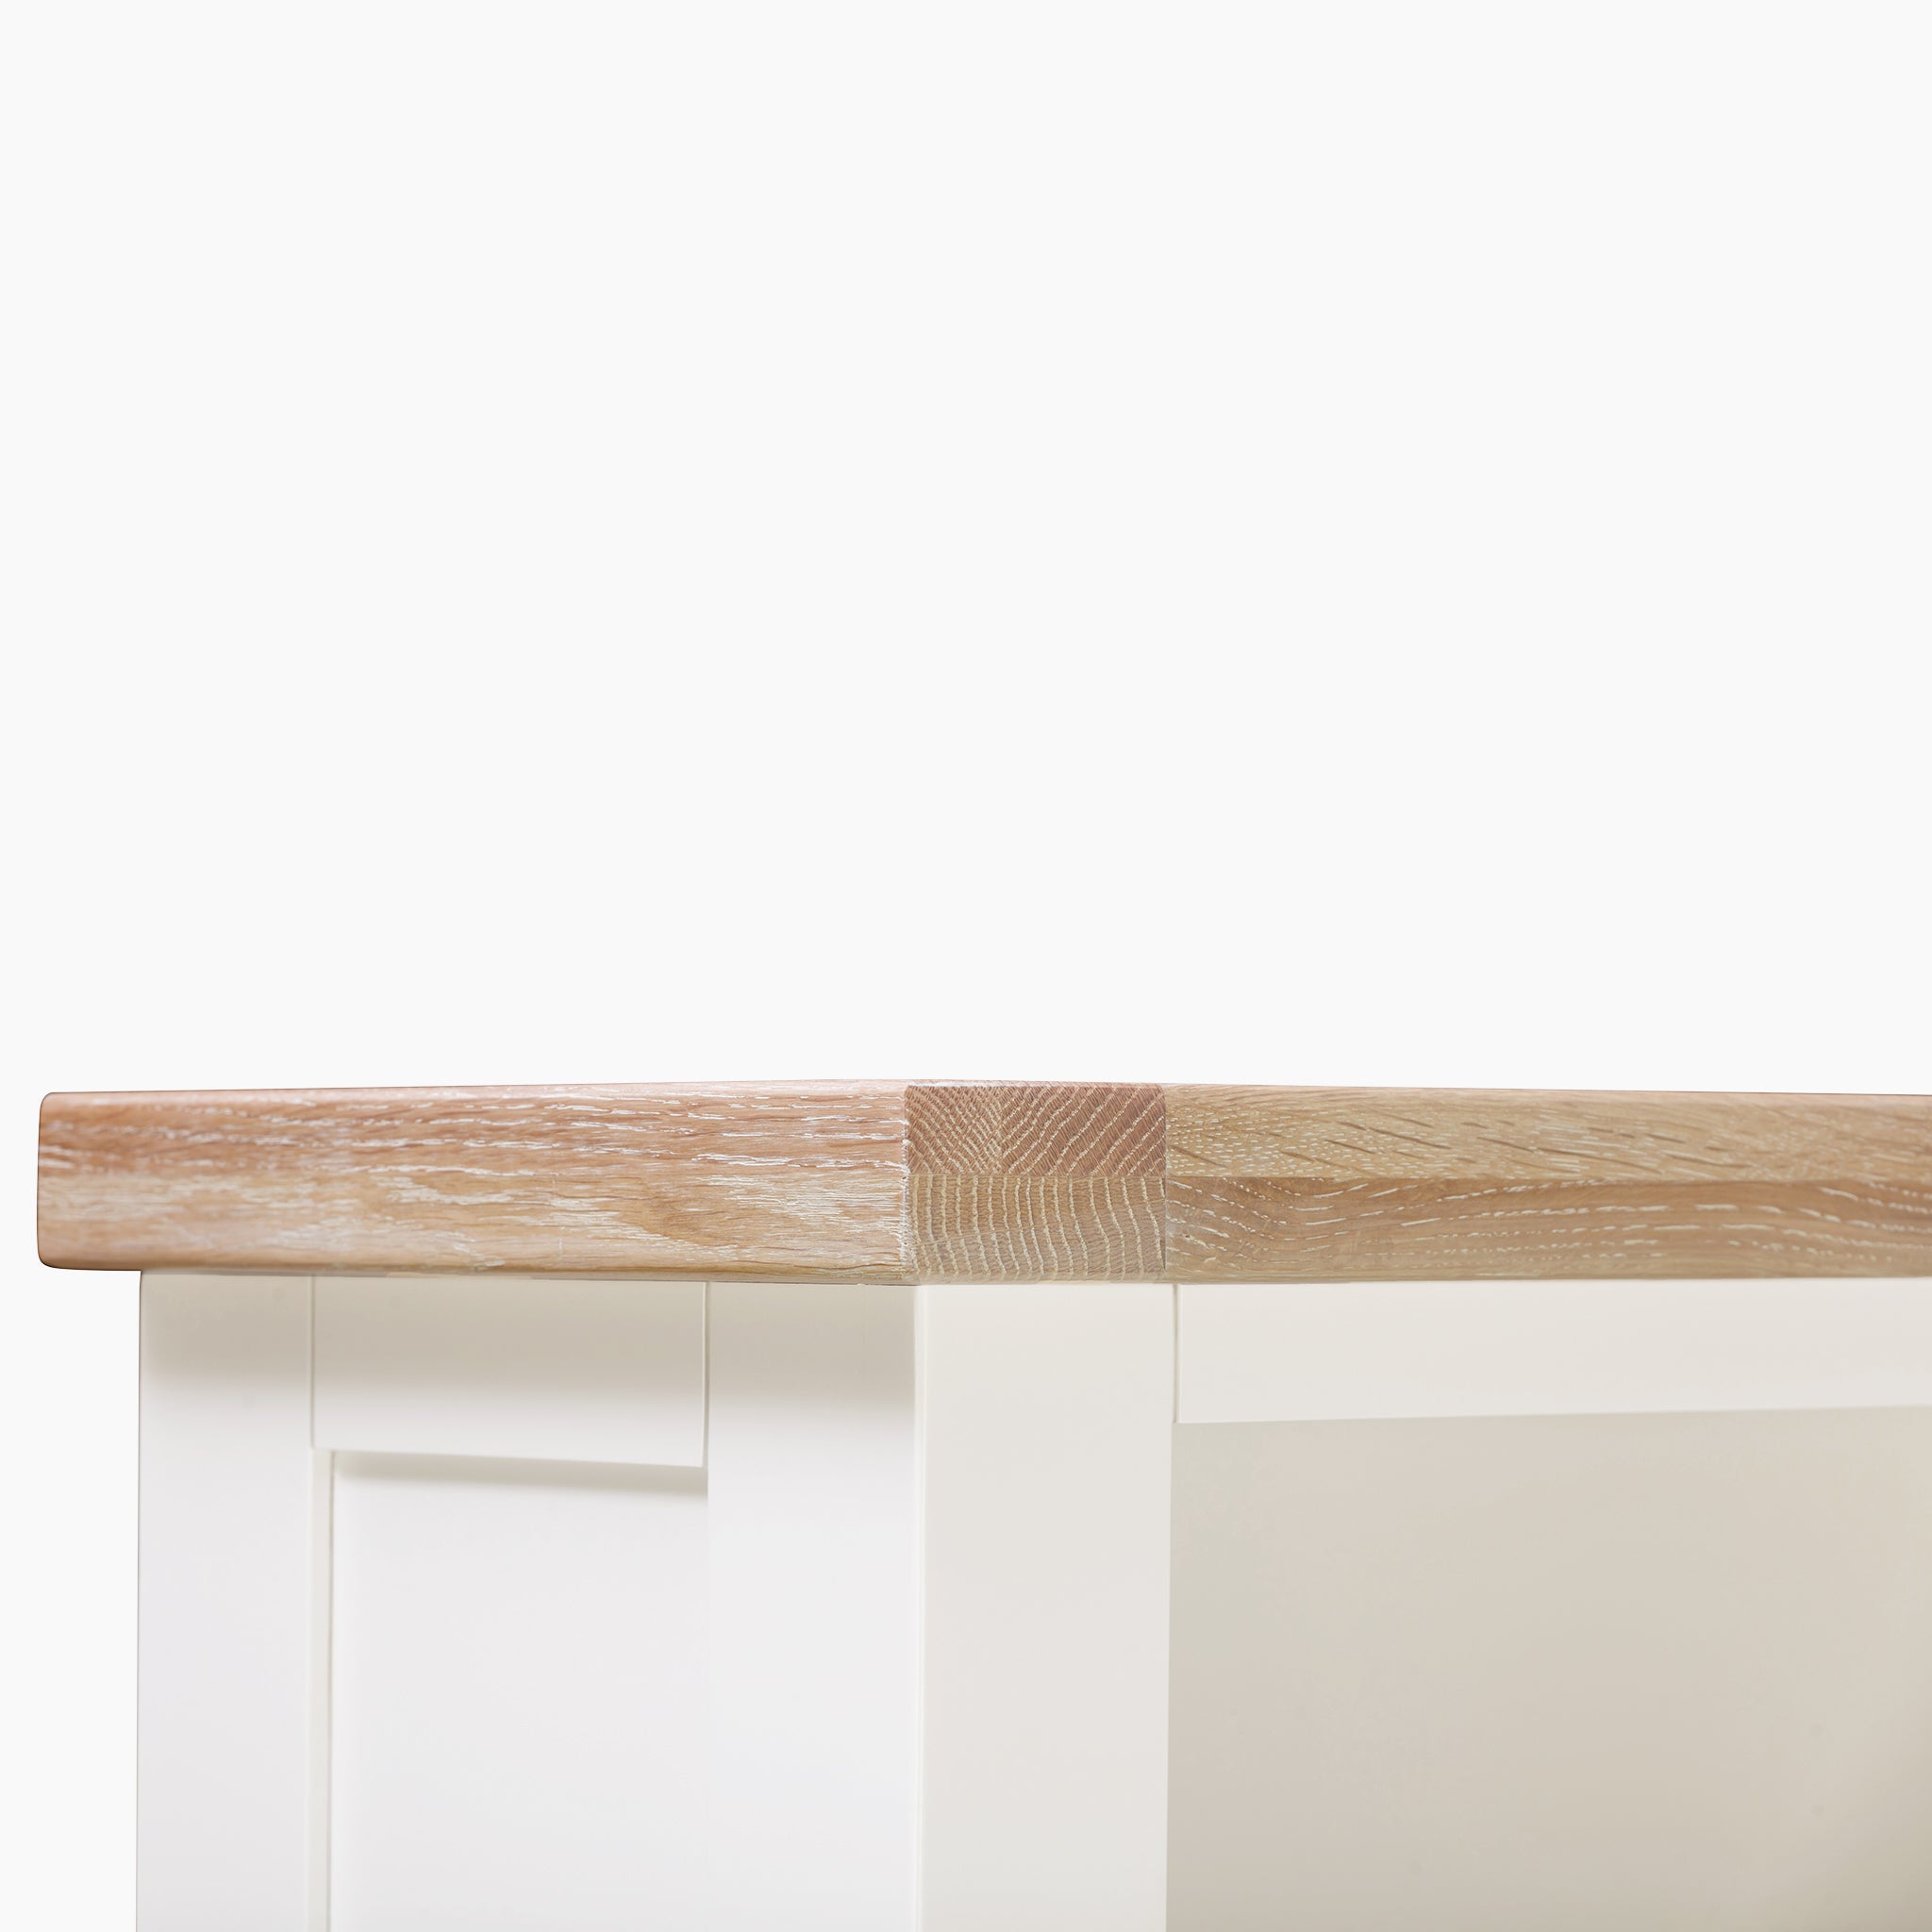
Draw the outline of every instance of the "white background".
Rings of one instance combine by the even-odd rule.
[[[0,573],[8,936],[0,1241],[0,1924],[123,1930],[131,1924],[135,1370],[133,1280],[42,1272],[31,1253],[33,1108],[45,1089],[881,1074],[1928,1091],[1932,1086],[1926,901],[1932,557],[1932,25],[1915,6],[1617,5],[631,5],[12,0],[0,17]]]

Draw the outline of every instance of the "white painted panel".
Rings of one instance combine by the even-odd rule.
[[[303,1932],[310,1915],[311,1509],[314,1488],[308,1436],[309,1280],[300,1277],[147,1275],[142,1288],[138,1923],[142,1932]]]
[[[858,1285],[718,1284],[711,1289],[709,1478],[711,1634],[712,1932],[908,1932],[915,1921],[917,1590],[913,1289]]]
[[[1920,1932],[1932,1912],[1932,1411],[1837,1411],[1218,1424],[1174,1431],[1173,1932]]]
[[[697,1284],[468,1275],[464,1277],[323,1277],[316,1284],[315,1431],[317,1446],[369,1451],[691,1466],[704,1462],[704,1289]]]
[[[1879,1279],[1372,1282],[1341,1284],[1190,1284],[1179,1289],[1179,1421],[1186,1423],[1905,1407],[1932,1402],[1932,1281]]]
[[[1160,1932],[1166,1921],[1170,1477],[1174,1392],[1174,1291],[1162,1285],[1014,1285],[927,1286],[922,1320],[925,1612],[923,1886],[924,1932]]]
[[[339,1456],[336,1480],[331,1932],[637,1932],[637,1928],[705,1925],[705,1502],[700,1472],[537,1462]]]

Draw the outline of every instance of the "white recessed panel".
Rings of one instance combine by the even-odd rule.
[[[706,1924],[706,1560],[704,1479],[698,1471],[343,1455],[336,1457],[330,1932],[639,1932],[639,1927],[696,1928]]]
[[[1184,1424],[1553,1414],[1890,1407],[1932,1404],[1932,1279],[1703,1280],[1665,1281],[1484,1281],[1183,1285],[1179,1291],[1178,1420]]]
[[[1932,1913],[1932,1411],[1845,1410],[1216,1425],[1174,1430],[1171,1932],[1921,1932]]]
[[[696,1467],[704,1460],[705,1291],[702,1284],[490,1276],[320,1278],[315,1298],[314,1440],[318,1448]]]

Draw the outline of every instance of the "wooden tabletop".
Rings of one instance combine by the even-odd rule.
[[[41,1109],[39,1243],[43,1261],[67,1268],[265,1272],[398,1271],[914,1280],[1297,1280],[1932,1274],[1932,1097],[1374,1090],[1041,1083],[860,1082],[711,1086],[606,1086],[53,1094]]]

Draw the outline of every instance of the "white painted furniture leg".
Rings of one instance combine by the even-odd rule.
[[[314,1486],[308,1439],[310,1288],[308,1279],[159,1275],[142,1280],[142,1338],[138,1923],[142,1932],[304,1932],[311,1913],[311,1616]]]
[[[909,1932],[915,1921],[917,1648],[915,1356],[915,1289],[852,1285],[719,1284],[710,1289],[708,1469],[713,1932]]]
[[[1170,1486],[1174,1404],[1174,1291],[1147,1284],[957,1285],[924,1288],[922,1339],[924,1519],[924,1932],[1161,1932],[1166,1917]]]
[[[714,1923],[721,1932],[858,1932],[922,1925],[924,1932],[1158,1932],[1164,1923],[1169,1491],[1174,1374],[1172,1290],[1155,1285],[974,1285],[921,1289],[725,1285],[711,1291],[710,1441]]]

